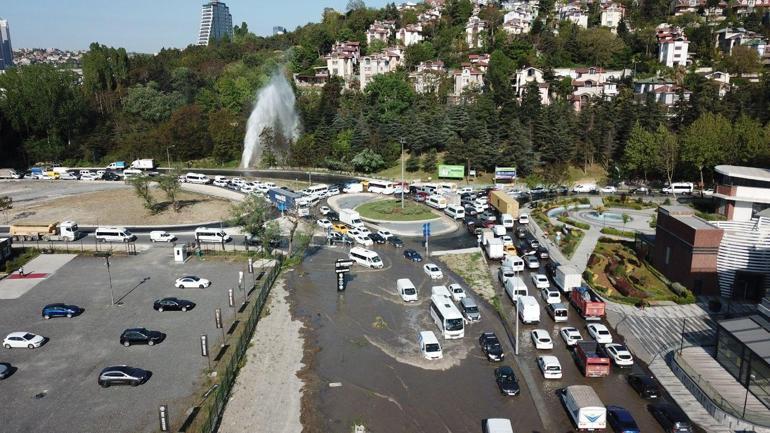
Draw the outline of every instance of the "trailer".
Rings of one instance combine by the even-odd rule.
[[[554,280],[555,284],[565,293],[571,292],[575,288],[580,287],[582,283],[582,276],[576,267],[568,265],[560,265],[555,269]]]
[[[277,188],[272,188],[267,191],[268,200],[282,212],[295,210],[300,217],[309,215],[309,208],[308,203],[304,195],[287,189]]]
[[[138,159],[136,160],[135,160],[131,163],[130,168],[137,169],[147,170],[148,169],[153,169],[155,168],[155,164],[153,159]]]
[[[519,202],[501,190],[494,190],[489,193],[488,201],[490,206],[496,209],[501,214],[507,214],[514,218],[518,218],[519,214]]]
[[[573,422],[579,431],[589,431],[602,430],[606,429],[606,410],[605,406],[591,386],[585,385],[573,385],[565,388],[560,391],[560,397]]]
[[[582,317],[586,320],[600,320],[605,314],[605,304],[600,297],[593,292],[590,288],[583,286],[572,289],[570,293],[570,301]]]
[[[603,352],[600,344],[594,341],[578,341],[575,348],[575,354],[577,363],[585,377],[602,377],[609,376],[611,367],[609,358]]]
[[[74,241],[82,237],[81,233],[76,222],[70,221],[61,222],[45,223],[14,224],[10,226],[10,234],[14,241],[35,241],[39,240],[50,241]]]

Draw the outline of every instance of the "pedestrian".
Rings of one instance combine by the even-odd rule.
[[[19,275],[22,277],[24,277],[24,271],[23,267],[20,267],[18,270]]]

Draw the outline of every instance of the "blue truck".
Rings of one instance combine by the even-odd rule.
[[[268,190],[268,198],[272,204],[278,208],[281,212],[294,210],[296,209],[299,216],[309,216],[309,201],[305,195],[287,189],[277,188],[272,188]]]

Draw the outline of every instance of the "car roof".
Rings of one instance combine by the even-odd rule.
[[[7,335],[7,337],[19,337],[29,334],[37,335],[30,332],[24,331],[15,331],[17,332],[12,332]]]
[[[498,372],[499,371],[503,373],[508,373],[512,375],[514,374],[514,372],[511,366],[505,365],[502,366],[498,368]]]
[[[542,360],[544,364],[559,364],[559,362],[557,357],[552,355],[543,355],[538,357],[542,359]]]
[[[549,336],[548,332],[544,329],[536,329],[532,330],[532,333],[537,335],[544,334],[546,335],[544,336]]]

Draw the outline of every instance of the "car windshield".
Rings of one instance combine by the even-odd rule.
[[[463,328],[463,319],[448,319],[446,322],[446,329],[449,331],[455,331],[462,330]]]
[[[380,257],[379,256],[375,256],[370,259],[372,263],[380,263],[381,261]]]
[[[546,366],[546,370],[549,371],[556,371],[556,372],[560,371],[560,367],[555,365],[548,365],[550,366]]]
[[[36,337],[35,335],[30,333],[27,333],[22,337],[26,340],[30,340]]]
[[[426,352],[436,352],[440,351],[440,347],[438,344],[434,343],[430,344],[427,344],[425,348]]]
[[[479,311],[477,307],[476,306],[472,306],[470,307],[466,307],[465,310],[468,313],[476,313]]]
[[[546,337],[542,337],[537,340],[540,342],[545,343],[549,343],[551,341],[550,338]]]
[[[408,295],[412,295],[416,294],[416,290],[413,288],[406,288],[404,291],[404,293]]]

